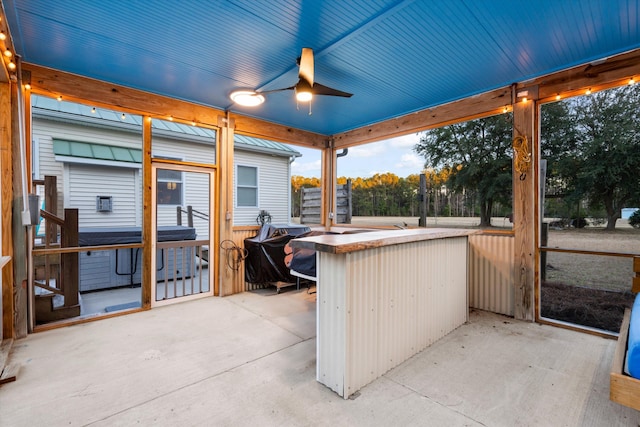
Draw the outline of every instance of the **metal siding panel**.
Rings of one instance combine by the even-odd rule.
[[[345,366],[346,336],[345,317],[346,305],[346,257],[321,252],[317,252],[317,273],[318,283],[323,285],[317,287],[317,338],[316,379],[341,395],[345,395],[345,379],[343,375]]]
[[[460,268],[460,264],[466,265],[468,240],[464,237],[396,245],[341,255],[320,254],[319,264],[318,309],[318,379],[345,397],[351,394],[450,332],[467,320],[467,285],[466,268]],[[344,386],[342,388],[335,372],[326,370],[340,368],[325,361],[338,362],[336,354],[346,354]],[[342,327],[346,331],[344,349],[327,337],[331,336],[340,342]],[[334,299],[329,300],[326,294],[333,295]],[[339,308],[346,303],[342,314]],[[332,346],[331,351],[325,345]]]
[[[470,281],[469,285],[470,307],[512,316],[514,312],[514,240],[512,236],[472,235],[470,239],[469,270]]]

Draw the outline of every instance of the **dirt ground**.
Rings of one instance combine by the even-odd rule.
[[[630,292],[633,273],[631,257],[593,255],[567,253],[547,252],[541,287],[541,316],[548,318],[618,333],[625,307],[630,307],[633,303],[635,295]],[[618,220],[615,231],[607,231],[602,227],[587,227],[580,229],[570,228],[549,230],[547,246],[553,248],[572,249],[635,255],[640,257],[640,230],[629,227],[627,220]],[[419,219],[411,217],[353,217],[352,224],[358,226],[377,226],[416,227]],[[427,218],[427,227],[478,227],[479,218],[464,218],[442,217],[440,218]],[[512,228],[507,218],[492,218],[492,224],[496,229]]]
[[[541,285],[541,313],[543,317],[559,320],[613,332],[619,331],[625,307],[631,307],[636,296],[630,292],[633,275],[633,259],[629,257],[588,255],[547,252],[546,257],[546,273]],[[602,228],[589,227],[581,229],[571,229],[549,230],[548,248],[577,249],[640,255],[640,230],[629,227],[625,220],[621,222],[615,231],[607,231]]]

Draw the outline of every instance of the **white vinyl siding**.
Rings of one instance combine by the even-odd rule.
[[[76,163],[66,163],[67,174],[63,173],[66,164],[54,158],[52,139],[85,142],[138,149],[142,149],[142,135],[137,133],[34,118],[33,125],[33,138],[39,150],[37,157],[39,164],[33,169],[39,173],[33,179],[43,179],[45,175],[58,176],[58,212],[62,213],[64,199],[82,205],[83,212],[80,219],[82,226],[110,226],[111,222],[103,222],[106,217],[119,218],[118,225],[140,225],[142,206],[141,170],[108,166],[86,166]],[[235,165],[252,166],[258,168],[258,206],[234,208],[234,225],[255,225],[259,210],[267,210],[275,223],[288,223],[290,219],[290,157],[256,152],[237,148],[234,153]],[[177,158],[188,162],[213,163],[215,156],[215,143],[208,144],[171,139],[163,135],[152,137],[152,152],[153,156]],[[209,193],[208,180],[204,175],[184,173],[184,209],[188,205],[199,211],[209,213],[207,197],[202,196]],[[114,195],[113,202],[114,213],[95,213],[95,199],[97,195],[108,196],[111,183],[111,170],[117,175],[119,180],[126,178],[128,185],[135,185],[135,190],[124,191],[124,182],[117,182],[121,192],[134,195],[137,206],[130,200],[121,198],[123,194]],[[177,210],[175,205],[159,205],[157,211],[157,221],[159,225],[175,225],[177,221]],[[204,236],[207,228],[197,225],[198,236]],[[86,192],[81,201],[77,192]],[[123,219],[124,212],[129,212],[130,218]],[[238,199],[234,190],[234,207]],[[222,172],[236,175],[235,170]],[[91,215],[86,220],[82,215]],[[182,222],[186,225],[186,214]],[[80,207],[67,204],[66,207]],[[138,181],[132,182],[134,175]]]
[[[70,208],[77,208],[79,212],[79,227],[114,227],[141,226],[141,206],[139,170],[137,169],[75,164],[67,164],[68,180],[65,180],[65,187],[69,189],[65,194],[65,207]],[[112,197],[112,212],[97,212],[96,207],[96,196],[107,196]]]
[[[235,168],[239,165],[256,167],[258,171],[258,207],[247,207],[237,206],[237,195],[234,191],[234,225],[257,225],[256,219],[260,210],[267,210],[272,218],[272,223],[290,223],[290,217],[289,209],[290,203],[290,165],[289,158],[240,150],[235,150],[234,155]],[[234,188],[237,188],[237,178],[234,174]]]

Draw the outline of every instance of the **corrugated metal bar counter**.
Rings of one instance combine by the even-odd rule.
[[[477,232],[473,230],[451,229],[411,229],[377,231],[358,234],[324,235],[291,240],[292,247],[316,249],[317,262],[317,380],[346,399],[361,388],[463,324],[468,318],[467,276],[468,236]]]

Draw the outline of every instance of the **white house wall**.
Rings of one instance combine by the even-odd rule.
[[[33,124],[34,150],[38,148],[37,162],[34,166],[34,179],[43,179],[45,175],[58,176],[58,212],[62,212],[63,207],[81,209],[80,222],[82,227],[108,226],[113,224],[141,226],[142,196],[140,169],[119,168],[110,166],[98,167],[93,165],[84,169],[77,163],[67,163],[68,181],[65,186],[64,163],[56,160],[53,151],[53,139],[59,139],[141,149],[141,135],[126,131],[78,125],[35,118]],[[274,223],[288,223],[290,219],[290,162],[288,157],[243,150],[235,150],[234,157],[235,164],[258,167],[258,207],[234,207],[234,225],[256,225],[256,218],[260,210],[268,210]],[[153,136],[152,156],[173,158],[190,162],[215,164],[215,146],[172,139],[162,136]],[[202,196],[208,194],[208,182],[204,175],[186,173],[184,179],[184,206],[189,205],[200,212],[208,212],[207,199]],[[114,213],[96,212],[95,195],[110,195],[108,189],[111,185],[111,171],[118,176],[116,185],[118,189],[113,198]],[[176,206],[158,206],[158,225],[176,225]],[[194,218],[199,238],[208,238],[206,225]],[[73,188],[74,193],[81,188],[88,192],[83,195],[69,193],[65,188]],[[124,195],[124,176],[133,190]],[[234,206],[236,201],[234,180]],[[186,225],[186,214],[182,222]],[[131,215],[125,218],[122,214]]]
[[[79,227],[116,227],[141,226],[141,209],[137,201],[135,188],[140,186],[138,169],[76,164],[68,164],[68,186],[74,190],[68,192],[65,197],[65,206],[79,209]],[[112,197],[112,212],[97,212],[96,207],[96,196],[107,196]]]
[[[137,226],[141,225],[142,202],[140,168],[136,167],[121,168],[112,166],[84,165],[80,163],[66,163],[56,160],[53,150],[53,139],[87,142],[121,147],[141,149],[142,141],[141,134],[110,129],[76,125],[48,120],[34,119],[32,133],[35,146],[38,150],[37,163],[34,167],[34,179],[43,179],[48,175],[57,177],[58,204],[58,215],[62,216],[63,208],[79,208],[79,227]],[[113,212],[96,212],[96,195],[113,197]]]
[[[288,157],[275,156],[268,154],[249,152],[237,149],[234,153],[234,167],[240,166],[250,166],[258,168],[258,207],[237,207],[236,177],[234,173],[234,225],[257,225],[256,219],[260,210],[267,210],[272,218],[272,223],[290,223],[289,201],[290,197],[290,162]]]

